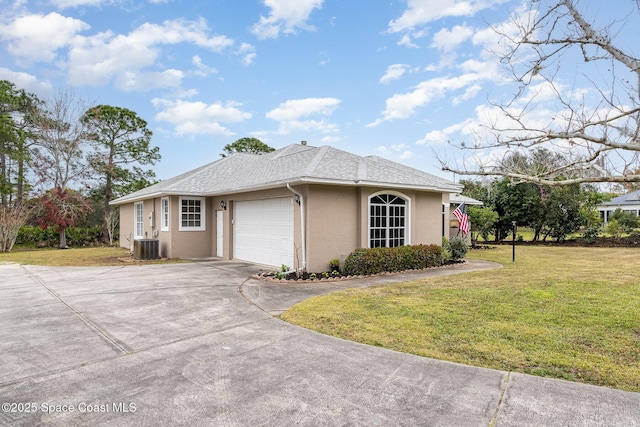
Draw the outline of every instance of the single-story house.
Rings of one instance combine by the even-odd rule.
[[[618,209],[638,215],[640,215],[640,189],[614,198],[607,202],[604,202],[600,205],[597,208],[600,213],[601,218],[605,224],[609,222],[610,216]]]
[[[237,259],[279,268],[283,265],[296,269],[311,271],[326,271],[329,267],[329,260],[342,258],[358,248],[420,244],[441,244],[442,239],[449,231],[449,195],[461,191],[461,187],[452,182],[404,165],[375,156],[362,157],[329,146],[313,147],[304,143],[291,145],[267,154],[237,153],[112,201],[120,207],[120,241],[122,246],[131,248],[135,239],[157,239],[161,256],[175,258],[218,257],[222,259]]]

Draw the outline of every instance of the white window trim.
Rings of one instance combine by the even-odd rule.
[[[405,230],[404,245],[411,245],[411,198],[408,196],[400,192],[392,190],[384,190],[373,193],[368,196],[367,209],[367,247],[371,249],[371,239],[370,235],[371,231],[371,199],[377,196],[385,194],[393,195],[401,198],[405,200]]]
[[[137,240],[145,238],[144,237],[144,201],[134,202],[134,239]],[[142,210],[141,211],[141,221],[138,221],[138,209]]]
[[[169,231],[170,225],[170,201],[168,197],[161,197],[161,231]],[[166,207],[166,212],[165,210]]]
[[[179,231],[206,231],[206,199],[203,197],[180,197],[179,200],[178,211]],[[182,221],[182,204],[183,200],[198,200],[202,203],[200,204],[201,210],[200,214],[201,218],[201,225],[198,227],[187,227],[183,226]]]

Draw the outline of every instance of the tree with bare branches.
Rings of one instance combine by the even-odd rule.
[[[56,96],[44,103],[40,114],[34,119],[36,127],[36,145],[33,151],[33,166],[45,191],[40,194],[41,219],[40,224],[45,227],[57,224],[60,234],[60,248],[67,248],[65,232],[67,227],[71,226],[81,212],[89,208],[78,192],[70,190],[70,185],[84,186],[89,178],[89,165],[87,157],[88,142],[86,128],[81,118],[83,114],[88,108],[84,101],[77,99],[73,93],[68,91],[61,91]]]
[[[640,60],[637,56],[637,27],[640,20],[640,4],[628,0],[628,15],[610,18],[602,11],[610,12],[601,2],[573,0],[531,0],[527,9],[514,13],[511,25],[494,29],[501,36],[499,59],[516,87],[513,94],[504,100],[492,101],[492,107],[485,123],[476,127],[472,141],[449,141],[465,155],[452,162],[445,158],[440,158],[443,170],[465,175],[503,176],[518,182],[526,181],[555,186],[594,182],[628,183],[640,181]],[[559,165],[555,156],[546,168],[526,169],[527,164],[504,161],[514,152],[530,152],[541,148],[560,155],[563,160]],[[567,71],[574,71],[569,79]]]

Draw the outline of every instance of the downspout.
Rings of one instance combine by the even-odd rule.
[[[302,256],[302,270],[306,272],[306,232],[305,213],[305,209],[304,198],[301,194],[294,190],[287,181],[286,187],[299,198],[300,211],[301,231]]]

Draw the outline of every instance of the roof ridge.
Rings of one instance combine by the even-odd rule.
[[[295,154],[301,151],[301,149],[297,149],[298,146],[304,149],[314,149],[317,147],[305,146],[298,144],[290,144],[286,146],[273,152],[267,155],[271,155],[271,159],[273,160],[289,155]]]
[[[318,166],[325,156],[327,152],[332,147],[326,146],[318,147],[320,148],[312,147],[318,149],[314,157],[304,170],[304,174],[309,177]]]

